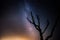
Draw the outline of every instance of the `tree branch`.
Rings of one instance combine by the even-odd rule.
[[[41,29],[40,26],[40,19],[38,15],[36,15],[38,23],[37,27],[38,31]]]
[[[40,19],[38,15],[36,15],[38,23],[38,30],[40,34],[40,40],[43,40],[42,29],[40,27]]]
[[[33,24],[34,23],[27,18],[28,21]]]
[[[59,16],[56,20],[51,32],[52,33],[48,36],[47,36],[45,40],[47,40],[53,36],[53,31],[54,33],[55,28],[57,25],[57,23],[59,19]]]
[[[39,30],[38,27],[39,26],[35,24],[27,18],[28,21],[34,25],[37,30]]]
[[[32,13],[31,11],[31,15],[34,26],[35,24],[34,18]]]
[[[38,23],[39,27],[40,25],[40,19],[38,15],[36,15]]]
[[[32,21],[31,21],[27,18],[28,21],[33,24],[36,29],[39,30],[38,27],[37,23],[36,25],[34,19],[32,12],[31,11],[31,15]]]
[[[47,19],[47,24],[43,32],[42,33],[42,34],[45,33],[45,32],[49,25],[49,21]]]
[[[33,22],[32,22],[27,18],[28,21],[33,24],[37,31],[38,29],[40,36],[40,40],[43,40],[43,37],[42,32],[40,26],[40,20],[38,16],[39,15],[36,15],[38,23],[38,24],[39,25],[35,24],[34,18],[32,12],[31,13],[31,17]]]

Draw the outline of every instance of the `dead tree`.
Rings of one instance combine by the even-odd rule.
[[[43,29],[43,33],[41,28],[40,25],[40,19],[38,15],[36,15],[36,16],[38,23],[37,25],[35,22],[34,17],[31,11],[31,15],[32,21],[31,21],[27,18],[28,21],[33,24],[37,31],[38,29],[40,36],[40,40],[44,40],[43,38],[43,34],[44,34],[49,25],[49,20],[47,20],[47,24],[44,30]],[[53,32],[54,32],[56,25],[57,27],[57,22],[59,18],[57,16],[57,18],[53,27],[50,35],[49,35],[44,39],[47,40],[53,36]]]

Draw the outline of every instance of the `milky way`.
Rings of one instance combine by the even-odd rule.
[[[41,0],[42,1],[37,0],[39,1],[35,0],[36,1],[30,0],[32,1],[28,0],[22,0],[16,1],[18,0],[11,1],[5,0],[7,1],[2,1],[1,5],[2,3],[2,9],[1,7],[2,12],[0,22],[1,20],[1,26],[0,27],[1,31],[0,32],[1,38],[0,39],[4,40],[4,39],[8,40],[9,39],[11,39],[11,40],[15,38],[19,40],[25,40],[23,39],[30,40],[39,40],[39,33],[35,28],[33,24],[29,23],[28,19],[27,21],[27,16],[32,22],[31,17],[31,13],[30,15],[31,10],[35,19],[37,25],[36,13],[40,18],[40,22],[41,24],[40,25],[42,30],[43,32],[43,30],[46,26],[47,25],[46,22],[47,18],[50,22],[50,23],[49,27],[43,36],[44,36],[44,38],[48,35],[50,34],[51,29],[53,25],[57,14],[54,13],[55,9],[54,3],[50,1],[48,3],[46,0],[47,4]],[[8,39],[6,38],[8,37]],[[46,34],[47,34],[47,35],[46,36]]]

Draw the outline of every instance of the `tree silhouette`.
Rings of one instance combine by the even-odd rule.
[[[33,15],[31,11],[31,15],[32,21],[31,21],[27,18],[28,21],[33,24],[37,31],[38,29],[40,36],[40,40],[44,40],[43,37],[43,35],[48,27],[50,23],[49,24],[49,20],[47,20],[47,24],[44,30],[43,29],[43,33],[41,28],[40,25],[40,19],[38,15],[36,15],[36,16],[38,23],[37,25],[35,22],[35,20]],[[57,17],[55,21],[55,25],[54,23],[51,33],[51,34],[46,37],[45,40],[47,40],[53,36],[53,31],[54,33],[55,28],[57,25],[57,24],[59,17]]]

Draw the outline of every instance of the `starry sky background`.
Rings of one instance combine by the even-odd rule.
[[[44,38],[48,35],[49,35],[54,24],[56,18],[59,14],[57,13],[59,13],[57,9],[58,9],[58,5],[57,4],[59,3],[55,3],[58,1],[52,0],[2,0],[0,1],[1,5],[1,7],[0,7],[1,9],[1,13],[0,17],[1,15],[0,20],[1,23],[0,28],[0,36],[9,35],[11,34],[12,36],[13,34],[23,36],[24,34],[24,36],[32,38],[34,40],[39,40],[39,32],[35,29],[33,25],[29,23],[29,22],[26,18],[28,17],[31,21],[31,17],[30,12],[32,11],[33,14],[35,19],[37,25],[37,21],[35,15],[36,13],[40,18],[41,19],[40,22],[41,24],[40,25],[42,30],[43,32],[43,30],[47,24],[46,25],[47,19],[48,19],[50,23],[48,28],[46,32],[45,32],[43,36],[44,36]],[[58,21],[58,24],[54,32],[54,34],[52,38],[49,40],[58,40],[60,35],[59,36],[60,33],[59,29],[60,31],[60,27],[58,26],[60,26]],[[37,39],[34,39],[35,38]]]

